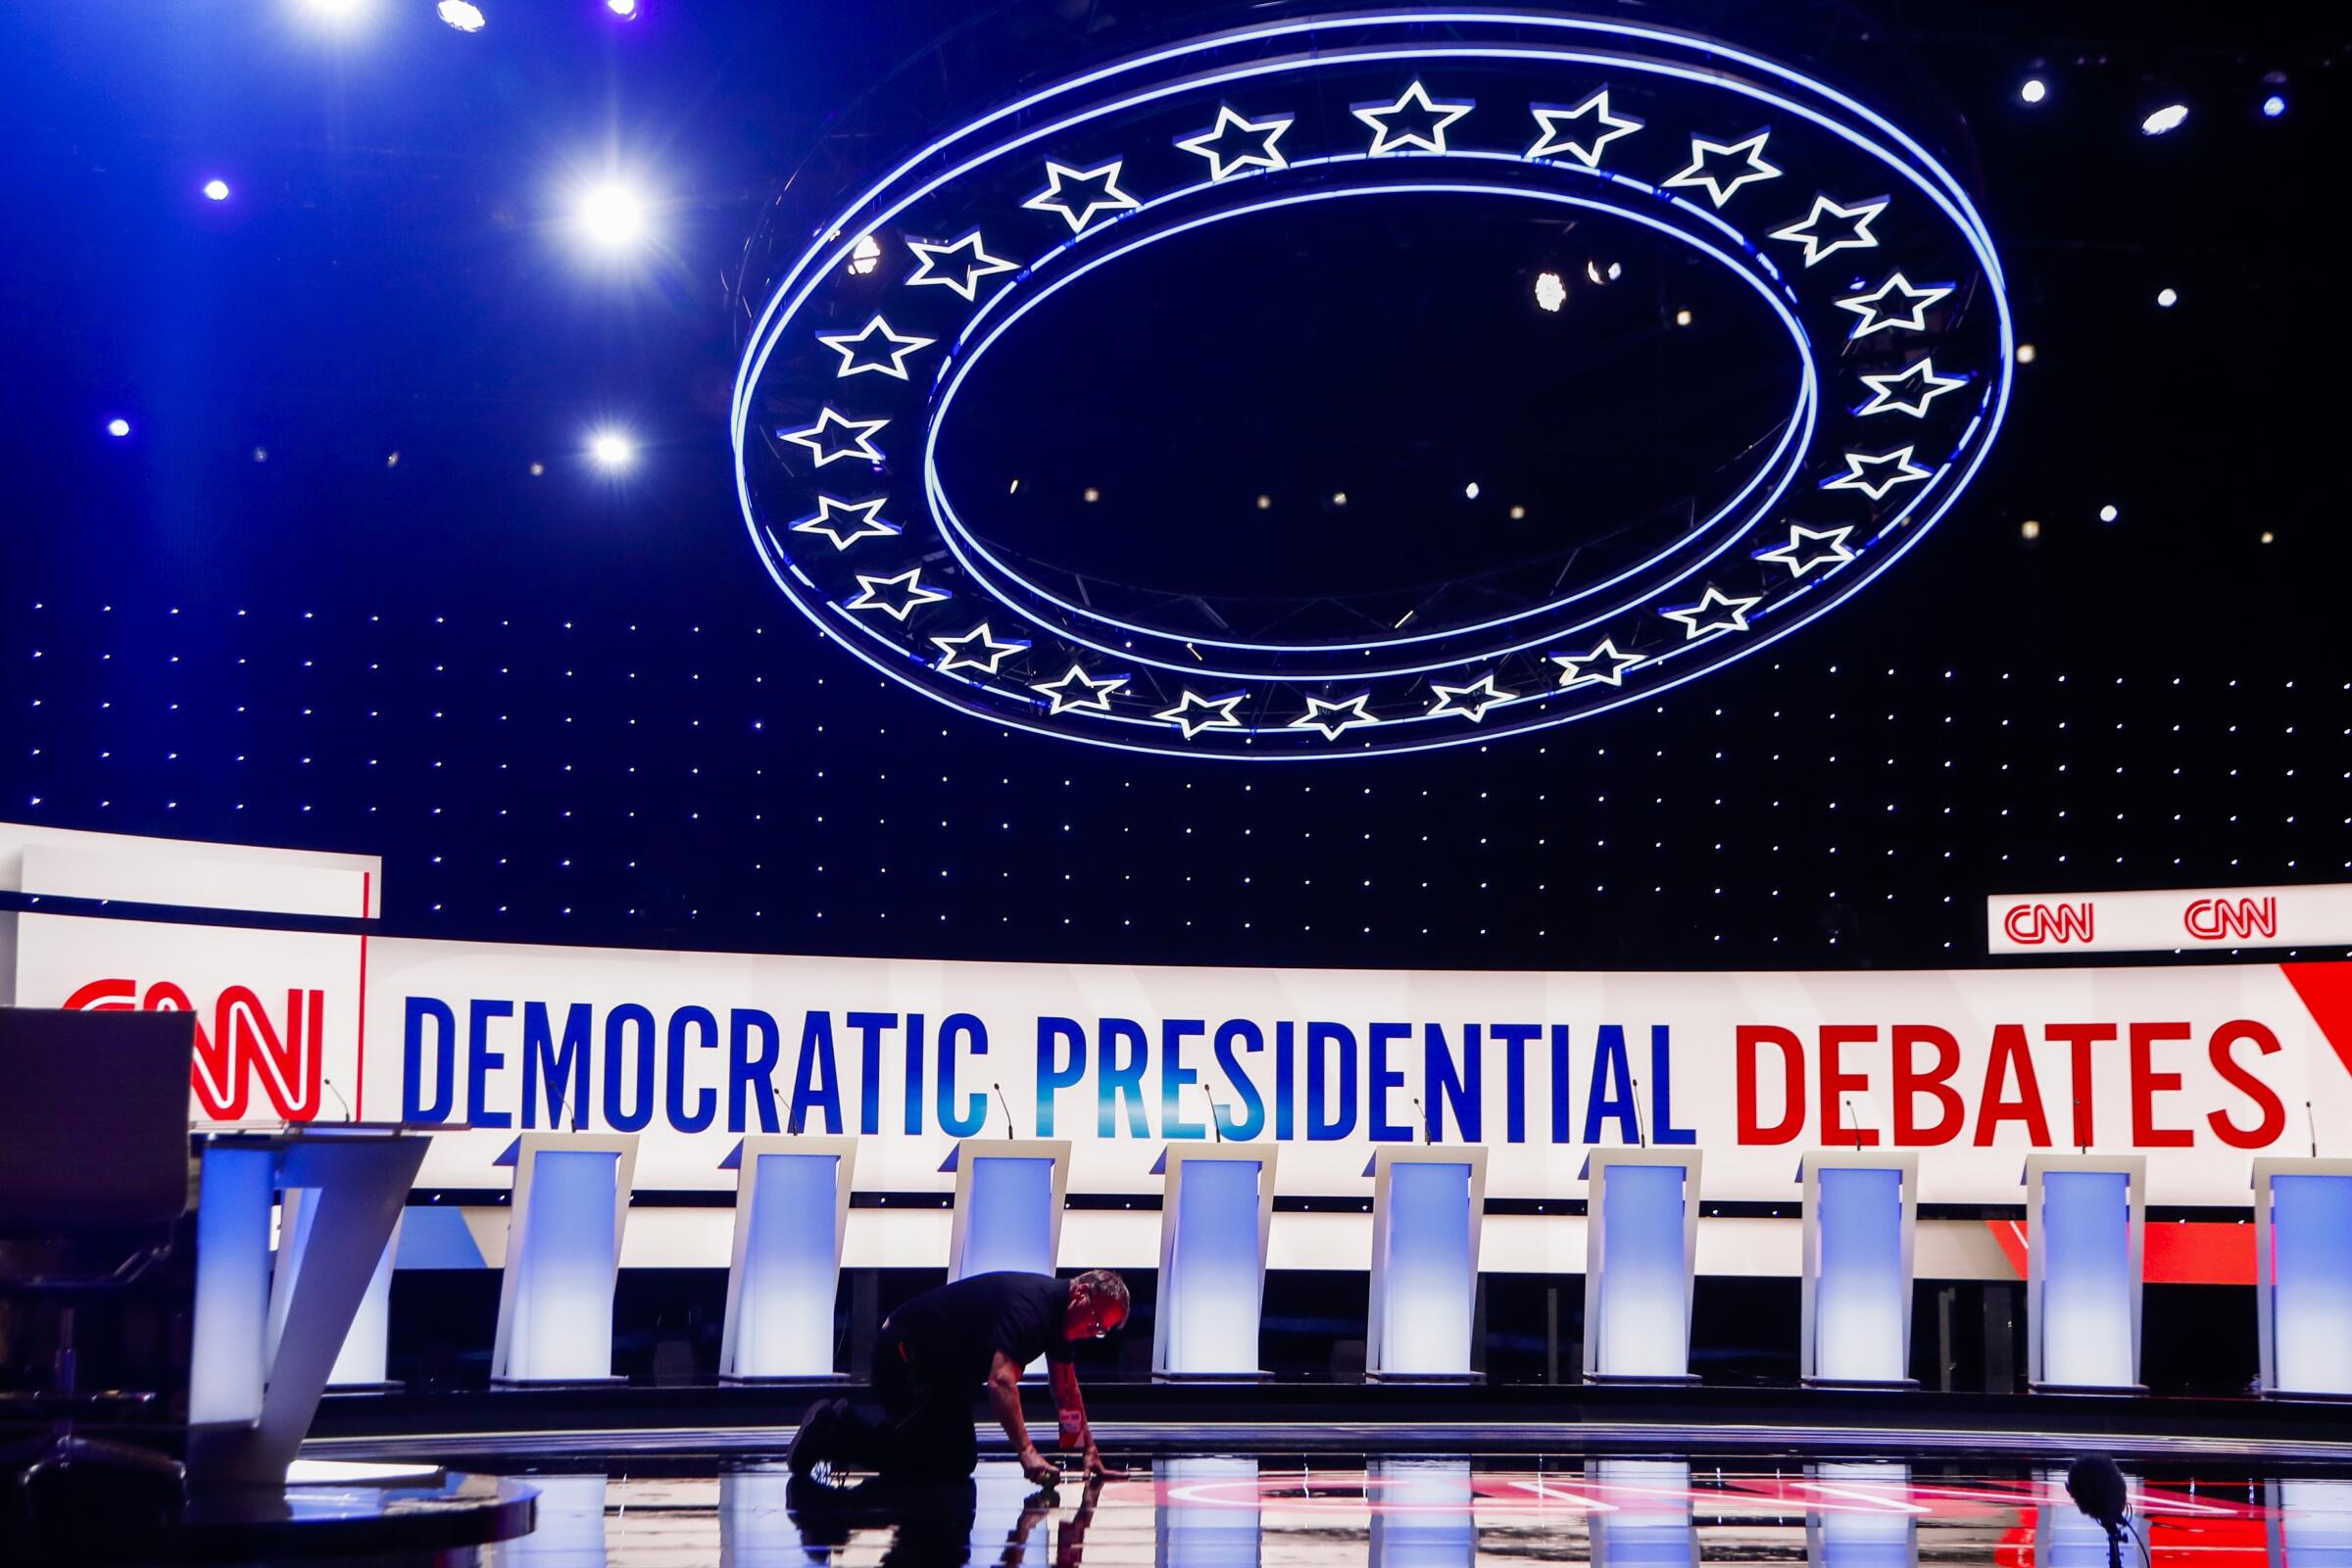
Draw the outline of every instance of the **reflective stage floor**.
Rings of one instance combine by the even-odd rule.
[[[511,1473],[541,1489],[536,1532],[486,1550],[483,1560],[510,1568],[804,1568],[971,1563],[1068,1568],[1462,1568],[1487,1562],[1592,1563],[1608,1568],[1695,1568],[1696,1563],[1805,1563],[1810,1568],[1908,1568],[1921,1563],[1985,1564],[1987,1568],[2105,1568],[2106,1536],[2066,1499],[2059,1461],[1793,1459],[1782,1464],[1738,1457],[1155,1457],[1124,1480],[1041,1494],[1007,1460],[985,1459],[972,1483],[884,1491],[795,1482],[773,1453],[640,1455],[611,1462],[517,1456]],[[2188,1463],[2128,1463],[2141,1537],[2124,1547],[2127,1568],[2352,1568],[2352,1468],[2279,1466],[2262,1476]]]

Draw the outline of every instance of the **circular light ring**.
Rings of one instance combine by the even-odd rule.
[[[902,684],[1009,726],[1126,749],[1268,760],[1465,744],[1638,702],[1748,655],[1833,608],[1906,553],[1954,503],[1986,454],[2007,407],[2014,341],[1997,257],[1961,185],[1913,139],[1857,101],[1772,61],[1654,27],[1496,12],[1437,11],[1271,23],[1154,50],[1024,96],[920,150],[846,209],[784,275],[746,344],[732,416],[739,499],[769,575],[827,635]],[[1157,236],[1290,200],[1364,195],[1407,185],[1584,202],[1662,225],[1766,283],[1808,344],[1787,464],[1760,466],[1737,505],[1624,576],[1498,619],[1345,647],[1214,643],[1119,623],[1024,583],[981,548],[949,505],[933,462],[932,428],[971,361],[1046,293]]]

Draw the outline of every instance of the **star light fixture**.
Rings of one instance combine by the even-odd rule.
[[[1621,688],[1625,670],[1642,662],[1642,656],[1623,653],[1616,649],[1612,639],[1605,638],[1592,651],[1585,655],[1550,655],[1549,661],[1561,666],[1562,673],[1557,685],[1566,689],[1595,682]]]
[[[1927,479],[1933,471],[1912,462],[1915,447],[1908,445],[1880,454],[1845,453],[1842,460],[1849,466],[1848,472],[1823,484],[1823,489],[1851,489],[1863,492],[1874,502],[1881,501],[1895,485]]]
[[[812,453],[815,466],[820,467],[843,458],[859,457],[875,463],[884,462],[883,455],[872,444],[873,437],[890,422],[887,417],[868,420],[848,419],[830,407],[824,407],[815,424],[797,431],[778,431],[780,438],[806,447]],[[828,435],[836,431],[856,432],[846,445],[828,445]]]
[[[1530,159],[1550,158],[1564,153],[1588,169],[1596,169],[1607,143],[1642,129],[1643,121],[1613,115],[1609,107],[1609,88],[1603,87],[1575,108],[1531,105],[1541,134],[1523,156]],[[1573,134],[1572,125],[1590,116],[1596,134],[1581,141]]]
[[[1766,129],[1739,142],[1717,143],[1693,135],[1691,142],[1691,161],[1689,167],[1662,182],[1667,188],[1703,187],[1719,211],[1743,184],[1781,176],[1781,170],[1765,162],[1761,154],[1770,132]],[[1734,167],[1740,171],[1728,178],[1708,171],[1711,163],[1740,154],[1740,161]]]
[[[1054,681],[1033,683],[1030,689],[1045,694],[1051,701],[1050,714],[1057,715],[1071,710],[1110,712],[1109,697],[1127,685],[1130,677],[1125,675],[1109,676],[1099,680],[1089,676],[1081,665],[1073,663],[1064,675]]]
[[[898,536],[902,531],[899,526],[880,518],[878,514],[888,498],[880,497],[860,502],[848,502],[821,494],[817,497],[818,513],[790,524],[791,531],[819,535],[830,540],[837,553],[866,538]],[[853,516],[855,521],[846,526],[839,519]]]
[[[1123,159],[1083,171],[1049,160],[1046,165],[1049,186],[1021,203],[1025,209],[1059,213],[1074,235],[1083,231],[1099,212],[1114,212],[1139,208],[1139,201],[1118,188],[1117,180],[1123,166]],[[1073,189],[1082,193],[1082,199],[1073,203],[1065,193]]]
[[[905,280],[908,286],[945,285],[968,302],[975,301],[979,279],[1018,270],[1018,264],[986,253],[981,232],[975,228],[956,240],[944,244],[908,239],[906,245],[918,262],[917,270]],[[953,275],[939,267],[944,260],[961,255],[964,259]]]
[[[1392,105],[1364,104],[1351,106],[1350,113],[1376,132],[1368,154],[1377,157],[1414,149],[1436,154],[1446,154],[1446,130],[1475,107],[1475,101],[1433,101],[1423,83],[1416,77]],[[1409,114],[1419,117],[1421,125],[1392,126],[1389,120]]]
[[[1152,715],[1156,719],[1177,724],[1188,741],[1205,729],[1240,729],[1244,726],[1233,710],[1248,694],[1239,692],[1217,697],[1202,697],[1189,690],[1183,691],[1179,704]]]
[[[1287,168],[1287,161],[1275,143],[1294,122],[1294,116],[1278,116],[1263,122],[1251,122],[1231,107],[1221,103],[1215,124],[1208,130],[1174,142],[1177,147],[1209,160],[1211,182],[1221,181],[1235,173],[1253,168],[1273,172]]]
[[[1291,721],[1289,727],[1319,729],[1327,739],[1336,739],[1348,728],[1379,723],[1379,718],[1364,710],[1371,694],[1362,692],[1341,702],[1333,702],[1311,696],[1307,697],[1308,709],[1304,714]]]
[[[1849,335],[1849,342],[1885,329],[1926,331],[1925,311],[1953,292],[1952,285],[1915,286],[1897,270],[1875,291],[1835,301],[1838,308],[1856,313],[1862,319]],[[1884,308],[1890,296],[1898,297],[1903,308],[1899,311]]]
[[[1924,418],[1934,398],[1966,384],[1966,377],[1942,377],[1934,370],[1931,357],[1925,357],[1898,372],[1863,374],[1860,378],[1873,392],[1872,400],[1853,411],[1858,416],[1893,412]]]
[[[835,375],[842,378],[873,370],[901,380],[910,379],[905,363],[907,356],[933,344],[935,338],[896,333],[878,313],[858,331],[852,333],[818,333],[817,341],[842,355],[842,363]],[[881,340],[880,352],[859,353],[877,338]]]
[[[1481,721],[1487,709],[1517,697],[1518,692],[1499,688],[1494,671],[1482,672],[1479,681],[1467,686],[1451,686],[1432,681],[1430,688],[1440,699],[1427,711],[1431,717],[1459,714],[1475,723]]]
[[[985,620],[970,631],[956,637],[935,636],[930,639],[945,655],[936,667],[944,674],[961,668],[972,668],[994,676],[1004,659],[1031,647],[1028,641],[1000,641],[993,636],[990,624]]]
[[[903,623],[906,622],[913,611],[923,605],[943,601],[951,597],[947,592],[922,586],[919,581],[920,566],[916,566],[895,576],[858,574],[859,593],[856,598],[844,602],[842,609],[853,611],[872,611],[884,613]],[[885,589],[897,592],[885,594]]]
[[[1788,543],[1773,550],[1756,554],[1752,559],[1788,565],[1792,577],[1802,577],[1816,567],[1825,564],[1841,564],[1854,559],[1857,554],[1844,543],[1853,531],[1852,524],[1819,531],[1796,524],[1791,524]]]
[[[1868,226],[1889,204],[1888,198],[1878,198],[1846,207],[1818,194],[1806,219],[1770,233],[1770,238],[1804,244],[1803,267],[1810,269],[1832,253],[1850,248],[1877,248],[1878,242]],[[1843,232],[1832,232],[1821,225],[1831,217],[1845,226]]]
[[[1711,584],[1706,587],[1699,604],[1683,609],[1659,612],[1663,616],[1684,624],[1686,641],[1718,631],[1744,631],[1749,629],[1745,616],[1748,612],[1763,602],[1763,596],[1745,597],[1726,595]]]

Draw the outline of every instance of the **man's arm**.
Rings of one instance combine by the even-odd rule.
[[[1059,1480],[1059,1469],[1045,1459],[1035,1447],[1028,1434],[1021,1406],[1019,1389],[1021,1367],[1001,1351],[995,1351],[988,1383],[988,1396],[991,1407],[1016,1451],[1016,1456],[1028,1480],[1039,1485],[1050,1485]]]
[[[1049,1361],[1051,1386],[1058,1411],[1061,1446],[1065,1449],[1082,1449],[1085,1472],[1091,1476],[1114,1475],[1103,1462],[1097,1446],[1085,1412],[1074,1363],[1066,1359]]]

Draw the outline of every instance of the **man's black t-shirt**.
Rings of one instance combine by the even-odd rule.
[[[897,1309],[881,1327],[884,1354],[893,1343],[906,1344],[910,1361],[924,1378],[968,1385],[986,1381],[998,1351],[1021,1367],[1043,1354],[1056,1360],[1067,1359],[1071,1347],[1064,1335],[1070,1286],[1050,1276],[1004,1271],[971,1276],[919,1296]]]

